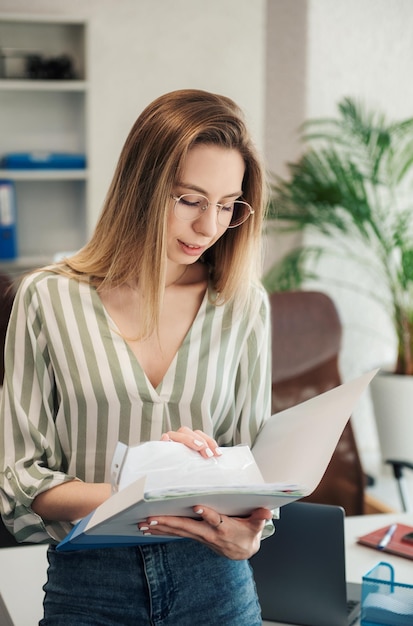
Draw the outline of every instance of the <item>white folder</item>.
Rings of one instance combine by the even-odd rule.
[[[213,483],[208,484],[207,478],[185,485],[177,484],[175,491],[172,484],[166,484],[166,492],[157,495],[152,482],[148,490],[148,475],[141,475],[116,492],[89,515],[78,523],[66,538],[56,547],[60,551],[81,548],[159,542],[163,537],[142,535],[136,524],[150,516],[163,515],[172,515],[196,517],[192,508],[197,505],[209,506],[226,515],[243,516],[260,507],[275,509],[311,494],[322,479],[343,430],[359,399],[378,370],[374,370],[282,412],[274,414],[265,422],[254,443],[252,454],[257,467],[247,479],[242,475],[239,484],[217,484],[216,475]],[[236,448],[223,448],[223,460],[232,455],[236,464]],[[201,463],[206,461],[196,453],[196,457]]]

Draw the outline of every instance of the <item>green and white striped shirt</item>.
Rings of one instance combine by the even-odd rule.
[[[31,510],[32,501],[40,492],[75,478],[88,482],[110,482],[110,468],[114,450],[118,440],[132,446],[149,440],[159,440],[163,432],[185,426],[212,434],[222,447],[243,443],[251,445],[263,423],[270,415],[271,390],[270,323],[268,298],[262,288],[254,286],[254,305],[249,313],[236,313],[233,305],[213,306],[206,294],[193,324],[159,386],[153,388],[134,355],[104,308],[95,288],[49,271],[44,271],[25,278],[21,285],[10,320],[5,353],[6,369],[0,414],[0,493],[3,519],[19,541],[51,542],[61,540],[71,528],[71,524],[44,521]]]

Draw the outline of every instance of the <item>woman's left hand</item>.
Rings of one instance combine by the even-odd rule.
[[[234,560],[248,559],[259,550],[262,532],[266,521],[272,519],[272,514],[269,509],[261,508],[254,510],[251,515],[245,518],[224,516],[211,508],[203,506],[197,506],[192,509],[199,516],[198,520],[186,517],[166,516],[149,517],[146,521],[138,524],[139,529],[145,534],[149,534],[153,536],[166,535],[189,538],[202,542],[221,555]]]

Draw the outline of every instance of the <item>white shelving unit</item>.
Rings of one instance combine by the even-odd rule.
[[[48,152],[85,154],[88,164],[87,135],[88,89],[87,70],[87,24],[85,20],[76,20],[59,17],[0,14],[0,48],[14,49],[37,53],[46,58],[55,58],[66,54],[72,59],[76,78],[64,80],[47,80],[11,78],[0,78],[0,159],[7,153],[20,152]],[[0,169],[0,179],[13,180],[16,192],[18,249],[19,255],[15,261],[0,261],[0,269],[13,273],[52,260],[56,253],[75,250],[85,243],[87,236],[88,214],[88,169],[63,170],[22,170]]]

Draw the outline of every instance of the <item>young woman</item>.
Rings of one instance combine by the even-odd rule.
[[[196,519],[168,516],[153,517],[138,524],[143,532],[172,535],[184,539],[125,548],[92,549],[66,553],[56,552],[54,546],[70,531],[72,524],[110,497],[110,464],[118,440],[132,446],[149,440],[173,440],[195,450],[205,458],[220,454],[220,446],[252,444],[265,419],[270,415],[270,323],[268,301],[259,282],[264,183],[262,170],[238,106],[229,98],[197,90],[181,90],[159,97],[142,112],[126,140],[98,225],[89,243],[74,256],[25,278],[20,286],[8,330],[5,377],[1,411],[1,499],[3,520],[19,541],[50,542],[43,626],[133,624],[254,626],[262,623],[248,558],[257,551],[271,510],[257,509],[247,518],[230,518],[199,503]]]

